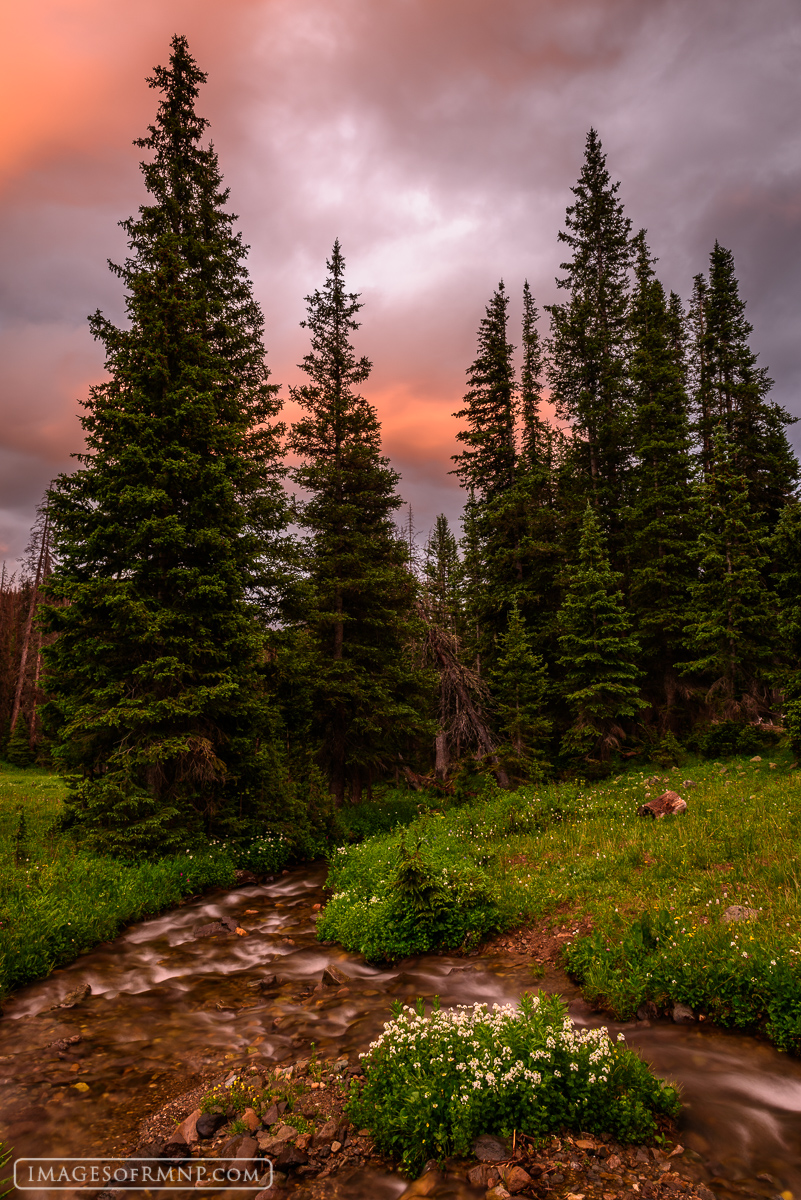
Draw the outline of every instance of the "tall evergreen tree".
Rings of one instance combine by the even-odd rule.
[[[796,502],[787,505],[782,512],[772,539],[770,548],[774,571],[773,579],[778,600],[777,642],[779,657],[776,681],[781,687],[784,695],[784,721],[795,756],[801,754],[801,505]]]
[[[698,362],[695,371],[698,382],[696,408],[701,443],[708,462],[711,437],[719,425],[725,430],[737,468],[747,480],[750,505],[755,518],[764,520],[769,529],[773,529],[783,506],[794,493],[798,480],[798,463],[789,445],[785,430],[794,420],[782,407],[768,399],[772,384],[765,368],[757,367],[757,355],[751,350],[749,340],[754,328],[745,317],[745,302],[740,298],[732,252],[716,243],[710,256],[708,285],[696,284],[697,304],[704,303],[703,313],[696,318]]]
[[[423,569],[423,593],[429,619],[441,628],[453,633],[460,633],[462,608],[461,583],[462,574],[457,542],[445,515],[440,513],[426,545]]]
[[[666,721],[680,694],[674,663],[682,656],[689,589],[696,576],[694,508],[690,501],[691,451],[687,394],[685,389],[682,344],[683,316],[677,296],[668,301],[654,270],[643,230],[635,240],[637,256],[630,319],[633,466],[629,478],[629,511],[626,522],[631,606],[636,625],[649,698],[661,711]]]
[[[548,306],[553,326],[549,344],[549,378],[558,416],[572,424],[572,451],[579,497],[589,496],[609,537],[613,559],[621,556],[621,517],[630,440],[627,401],[627,325],[630,269],[632,262],[631,226],[618,195],[619,184],[611,182],[599,136],[592,128],[587,137],[584,165],[573,193],[576,201],[566,211],[565,228],[558,236],[568,247],[572,256],[560,266],[565,273],[556,285],[570,294],[567,302]]]
[[[358,295],[346,292],[343,255],[338,240],[334,245],[324,288],[307,297],[308,317],[302,324],[311,332],[311,348],[300,365],[310,381],[290,392],[305,414],[292,428],[289,444],[302,460],[292,477],[311,497],[299,510],[299,521],[308,533],[306,566],[310,585],[309,610],[303,619],[310,629],[315,649],[313,680],[314,732],[319,742],[321,763],[329,774],[333,793],[339,805],[348,793],[355,801],[374,773],[395,763],[416,737],[434,733],[426,719],[427,679],[411,660],[417,582],[406,568],[408,553],[403,537],[398,537],[391,518],[402,502],[395,489],[399,477],[381,454],[379,422],[374,408],[356,391],[368,378],[372,366],[366,357],[358,358],[349,338],[360,327],[355,318],[361,308]]]
[[[498,639],[496,663],[491,673],[492,692],[497,712],[497,724],[501,744],[499,756],[511,780],[524,781],[540,777],[545,765],[544,750],[551,732],[551,722],[544,711],[548,684],[546,667],[541,656],[536,654],[516,602],[512,602],[506,630]]]
[[[278,791],[274,777],[265,791],[271,744],[260,680],[263,638],[248,599],[265,586],[269,546],[284,522],[274,386],[267,382],[260,313],[243,263],[247,251],[234,227],[214,148],[201,145],[208,122],[194,111],[200,83],[204,81],[183,37],[174,37],[169,67],[158,67],[148,84],[162,94],[154,124],[137,144],[151,155],[141,169],[150,200],[122,225],[128,237],[130,256],[112,270],[125,286],[128,327],[117,327],[98,311],[90,320],[91,333],[105,346],[108,380],[92,388],[82,419],[87,445],[78,470],[55,481],[49,507],[58,558],[47,621],[59,637],[50,653],[47,681],[62,767],[73,773],[72,817],[92,827],[107,849],[168,848],[172,838],[213,817],[235,792],[238,810],[263,815],[259,797]]]
[[[639,697],[640,669],[637,664],[639,649],[620,590],[620,574],[612,570],[599,521],[589,501],[583,519],[578,560],[567,572],[565,597],[558,614],[560,659],[563,676],[562,688],[573,721],[562,740],[563,751],[571,755],[608,757],[625,739],[624,719],[636,717],[645,704]]]
[[[457,464],[455,471],[465,489],[472,490],[480,501],[488,501],[509,488],[513,483],[516,458],[515,431],[516,408],[515,377],[513,359],[514,347],[507,339],[508,305],[509,299],[502,280],[492,298],[479,327],[477,355],[467,372],[469,385],[464,397],[465,407],[453,415],[458,419],[467,421],[467,428],[457,432],[457,439],[467,447],[452,459]]]
[[[766,539],[750,507],[748,481],[736,462],[736,452],[722,426],[713,437],[711,474],[699,484],[700,531],[698,545],[699,577],[692,587],[685,635],[692,658],[678,665],[678,670],[703,679],[707,703],[728,719],[754,719],[764,701],[764,692],[773,657],[772,637],[774,600],[764,584],[764,573],[768,560]]]

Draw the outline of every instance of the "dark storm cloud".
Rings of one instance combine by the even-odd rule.
[[[103,357],[86,332],[85,315],[96,307],[121,315],[121,296],[104,263],[124,250],[116,223],[142,199],[132,138],[143,131],[155,104],[142,79],[166,55],[169,36],[180,28],[210,78],[201,98],[250,251],[256,292],[265,309],[269,358],[277,382],[293,382],[304,347],[302,296],[323,282],[325,259],[336,235],[344,244],[350,284],[365,300],[359,346],[376,364],[366,393],[378,404],[388,447],[424,530],[441,508],[455,516],[460,496],[448,471],[464,378],[484,304],[501,276],[516,298],[527,276],[541,304],[553,298],[561,251],[556,240],[590,124],[597,126],[634,225],[646,226],[666,284],[686,296],[716,237],[733,249],[762,361],[772,370],[778,399],[797,412],[801,158],[799,144],[801,13],[786,0],[653,1],[437,0],[254,0],[223,9],[209,2],[127,5],[131,22],[98,2],[37,4],[39,17],[70,14],[69,38],[50,20],[46,59],[53,120],[21,110],[12,134],[0,209],[0,247],[5,267],[0,292],[2,447],[9,465],[24,454],[25,468],[2,487],[2,540],[18,554],[39,488],[79,445],[75,400],[101,372]],[[77,46],[80,72],[57,52]],[[18,32],[21,47],[33,33],[24,26]]]

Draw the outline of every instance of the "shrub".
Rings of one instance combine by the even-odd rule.
[[[569,970],[577,977],[587,998],[604,1005],[621,1019],[629,1019],[644,1000],[651,1000],[664,1009],[679,1001],[705,1013],[724,1027],[748,1029],[760,1026],[780,1050],[801,1051],[801,956],[779,934],[769,929],[755,930],[752,923],[698,925],[686,918],[684,925],[664,909],[654,919],[647,913],[632,923],[622,937],[608,938],[597,932],[568,946],[565,956]]]
[[[366,1078],[360,1088],[355,1080],[346,1110],[355,1124],[369,1128],[380,1150],[400,1156],[406,1169],[416,1172],[427,1159],[469,1154],[475,1137],[483,1132],[509,1136],[516,1130],[538,1138],[563,1129],[611,1134],[622,1141],[642,1141],[655,1133],[655,1113],[675,1115],[679,1107],[678,1091],[655,1078],[646,1064],[623,1044],[622,1034],[615,1045],[605,1029],[576,1029],[557,996],[524,996],[518,1011],[512,1005],[461,1007],[425,1014],[422,1000],[416,1008],[395,1006],[392,1019],[362,1061]]]

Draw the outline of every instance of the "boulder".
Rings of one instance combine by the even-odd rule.
[[[257,1115],[252,1108],[248,1107],[244,1111],[241,1118],[248,1127],[251,1133],[252,1133],[261,1128],[261,1119]]]
[[[472,1186],[479,1188],[481,1187],[488,1188],[498,1182],[499,1176],[497,1169],[492,1164],[482,1163],[470,1169],[467,1176],[468,1180]]]
[[[196,1134],[199,1139],[207,1139],[212,1137],[226,1122],[226,1116],[222,1113],[206,1113],[199,1116],[196,1122]]]
[[[350,977],[348,976],[337,967],[330,963],[324,970],[321,977],[321,982],[323,986],[333,986],[340,987],[351,982]]]
[[[313,1140],[313,1144],[317,1146],[327,1142],[330,1143],[336,1136],[338,1126],[336,1120],[329,1120],[324,1123],[322,1127],[314,1133]]]
[[[283,1147],[278,1154],[274,1161],[274,1167],[280,1170],[285,1170],[304,1165],[308,1163],[309,1159],[308,1155],[305,1151],[294,1145],[285,1143]]]
[[[687,804],[676,792],[667,791],[655,799],[648,802],[637,809],[637,815],[654,819],[661,819],[668,815],[676,815],[686,812]]]
[[[636,1015],[638,1020],[643,1021],[656,1019],[658,1015],[657,1007],[653,1001],[647,1000],[638,1008]]]
[[[511,1157],[511,1149],[507,1142],[493,1135],[484,1135],[478,1136],[473,1146],[473,1153],[480,1162],[505,1162]]]
[[[757,919],[758,915],[758,911],[752,908],[739,905],[732,905],[725,910],[722,918],[724,923],[738,922]]]
[[[675,1003],[671,1011],[671,1016],[674,1023],[681,1024],[685,1024],[694,1023],[696,1019],[695,1015],[690,1007],[682,1003]]]
[[[249,885],[254,885],[258,883],[256,876],[250,871],[246,869],[237,869],[235,872],[235,887],[239,887]]]

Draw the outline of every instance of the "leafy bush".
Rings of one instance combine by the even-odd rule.
[[[373,799],[352,807],[343,808],[338,815],[339,827],[343,840],[360,841],[372,836],[390,832],[399,827],[413,823],[426,811],[437,804],[438,798],[422,793],[416,793],[398,788],[392,788],[376,795]]]
[[[318,936],[324,940],[337,940],[350,949],[357,949],[370,961],[393,959],[423,952],[435,946],[450,948],[473,943],[495,926],[498,918],[491,885],[484,871],[470,862],[456,860],[439,846],[423,848],[422,838],[410,848],[403,835],[374,840],[352,849],[340,848],[329,871],[329,886],[342,887],[329,902],[318,925]]]
[[[701,755],[706,758],[725,758],[740,755],[747,756],[757,754],[776,745],[778,740],[776,732],[771,728],[764,728],[758,725],[733,721],[721,721],[694,735],[692,739]]]
[[[664,1009],[679,1001],[731,1028],[763,1026],[767,1035],[781,1050],[801,1051],[801,955],[776,933],[760,929],[758,935],[752,922],[701,925],[677,920],[665,909],[652,919],[648,913],[632,923],[623,936],[609,940],[597,932],[570,945],[566,951],[566,963],[590,999],[602,1003],[622,1019],[630,1018],[643,1001],[651,1000]]]
[[[415,1008],[394,1006],[393,1017],[362,1061],[366,1078],[360,1088],[355,1080],[346,1110],[355,1124],[369,1128],[380,1150],[400,1156],[406,1168],[415,1172],[428,1158],[469,1154],[475,1137],[484,1132],[510,1136],[515,1129],[537,1138],[564,1129],[610,1134],[623,1141],[642,1141],[655,1133],[655,1113],[675,1115],[680,1105],[677,1091],[654,1077],[646,1064],[623,1044],[622,1034],[614,1045],[605,1029],[576,1029],[557,996],[524,996],[518,1011],[512,1006],[467,1006],[425,1014],[422,1000]]]
[[[686,760],[686,754],[681,744],[672,732],[667,731],[659,740],[650,754],[652,761],[665,768],[675,765],[680,765]]]

